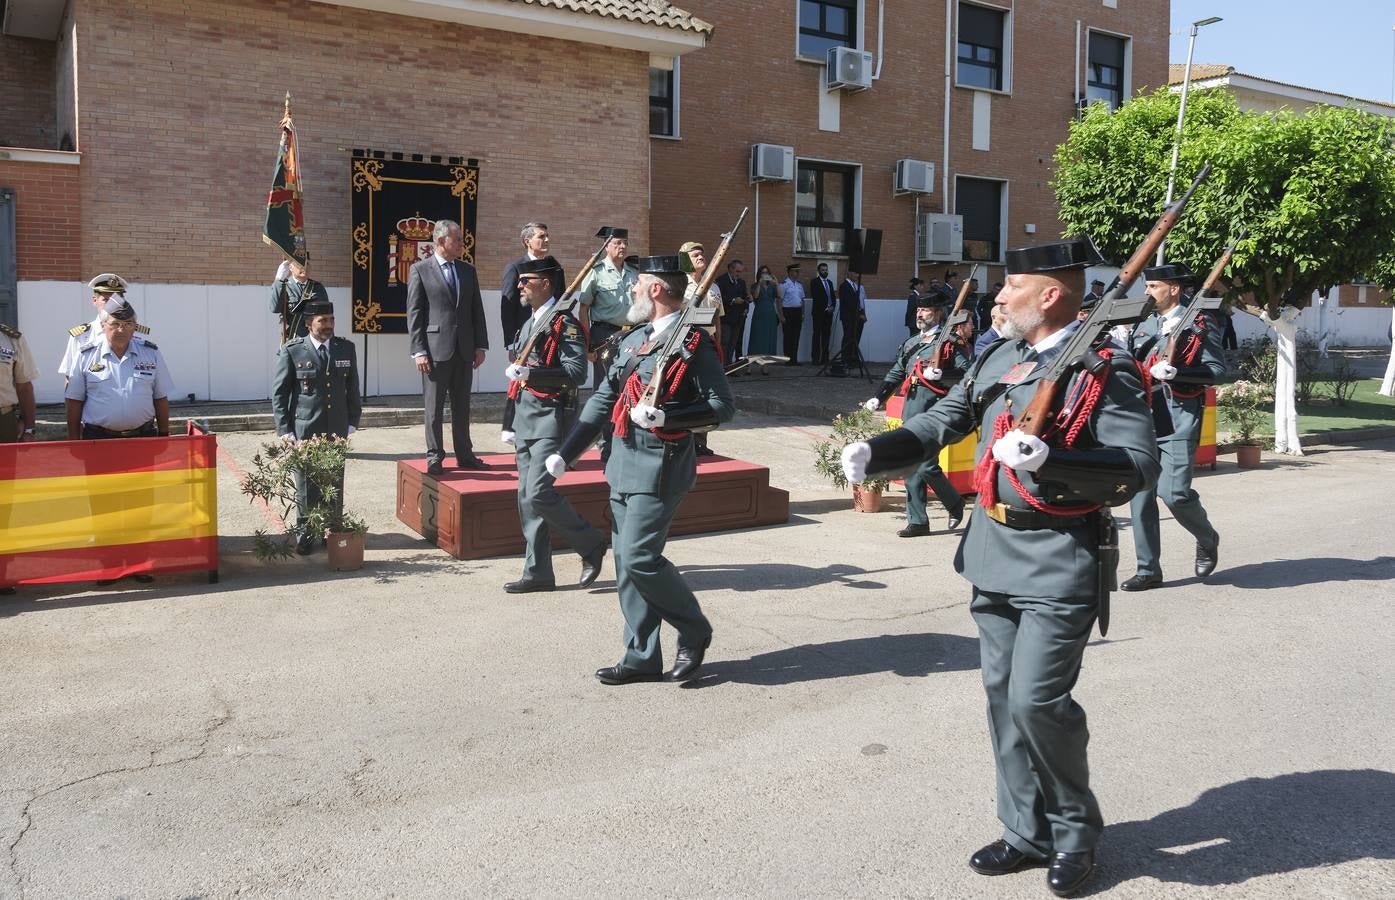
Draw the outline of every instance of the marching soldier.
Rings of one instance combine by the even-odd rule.
[[[1180,321],[1189,296],[1184,287],[1195,282],[1193,274],[1186,265],[1173,263],[1143,269],[1148,294],[1155,302],[1155,313],[1135,328],[1133,338],[1134,353],[1155,382],[1151,398],[1157,429],[1161,471],[1156,487],[1134,495],[1131,508],[1138,572],[1119,586],[1125,591],[1143,591],[1162,585],[1158,499],[1162,499],[1174,517],[1196,540],[1194,573],[1204,580],[1217,566],[1219,537],[1192,485],[1194,458],[1200,439],[1207,387],[1225,378],[1226,370],[1222,345],[1223,325],[1202,311],[1185,333],[1176,337],[1180,347],[1175,367],[1164,360],[1165,348]]]
[[[955,568],[973,584],[971,610],[980,634],[982,680],[987,694],[1003,836],[972,855],[969,866],[984,875],[1001,875],[1047,861],[1047,886],[1057,896],[1071,895],[1090,876],[1103,822],[1088,782],[1086,714],[1071,696],[1093,625],[1108,599],[1099,586],[1112,576],[1113,564],[1103,539],[1111,522],[1101,503],[1113,503],[1153,484],[1158,472],[1157,446],[1136,363],[1126,352],[1103,353],[1108,363],[1098,375],[1077,371],[1063,396],[1082,388],[1090,399],[1072,405],[1068,421],[1058,423],[1048,443],[1012,427],[1013,417],[1029,406],[1044,371],[1076,329],[1085,268],[1100,259],[1088,237],[1006,252],[1007,283],[995,301],[1004,309],[1003,339],[989,347],[948,395],[895,431],[844,448],[844,472],[851,481],[919,463],[978,427],[978,505],[956,555]]]
[[[516,404],[513,424],[518,480],[518,507],[526,549],[523,577],[504,586],[508,594],[553,590],[555,585],[552,561],[551,532],[555,531],[582,556],[581,586],[588,586],[596,580],[606,553],[607,536],[584,520],[555,487],[555,480],[544,467],[548,457],[554,454],[575,423],[578,387],[587,379],[585,330],[569,311],[548,317],[558,299],[553,296],[552,276],[561,268],[553,257],[519,262],[518,291],[533,313],[523,324],[510,356],[517,359],[505,369],[511,381],[509,394]],[[523,347],[542,327],[546,329],[522,358]]]
[[[322,283],[308,277],[308,256],[305,264],[289,260],[283,260],[278,268],[270,293],[270,311],[280,315],[282,328],[282,342],[299,337],[304,337],[307,333],[308,305],[329,300],[327,291]]]
[[[35,440],[36,409],[33,382],[39,373],[20,331],[0,322],[0,444],[18,443]]]
[[[736,412],[716,349],[705,329],[689,325],[681,337],[681,353],[667,360],[662,375],[659,407],[639,402],[655,376],[658,352],[685,310],[686,279],[678,255],[642,258],[629,317],[634,322],[650,321],[649,326],[635,329],[622,343],[605,379],[581,412],[579,423],[547,461],[548,472],[558,478],[599,433],[605,421],[615,422],[614,446],[605,471],[611,489],[612,537],[621,609],[625,620],[625,653],[617,664],[597,670],[596,678],[609,685],[661,680],[663,665],[658,628],[664,620],[678,631],[678,650],[670,679],[683,680],[696,674],[711,641],[712,628],[683,577],[663,554],[669,527],[678,507],[697,479],[693,429],[710,427],[731,419]]]
[[[917,334],[905,341],[897,354],[896,360],[875,396],[862,404],[869,410],[876,411],[904,385],[905,400],[901,420],[906,421],[932,407],[962,375],[970,364],[963,343],[953,337],[940,347],[939,340],[943,309],[931,295],[919,295],[916,301]],[[905,481],[907,500],[907,526],[896,533],[901,538],[930,535],[926,505],[928,485],[948,512],[947,530],[953,530],[959,526],[964,514],[964,501],[943,472],[936,455],[926,458]]]
[[[362,412],[355,347],[352,341],[334,335],[334,305],[326,299],[305,304],[301,307],[307,331],[304,337],[290,339],[279,351],[272,389],[273,418],[278,436],[290,443],[319,435],[333,435],[346,438],[357,430]],[[301,556],[313,552],[316,539],[323,545],[324,535],[312,536],[307,529],[307,512],[322,500],[319,488],[297,472],[298,534],[296,550]],[[335,503],[343,505],[343,477],[341,471]]]
[[[98,315],[92,320],[69,329],[65,350],[58,369],[59,374],[63,375],[66,383],[71,377],[77,362],[78,353],[83,345],[101,337],[100,314],[108,301],[117,296],[124,298],[129,283],[114,273],[103,273],[90,281],[91,301]],[[149,326],[138,323],[131,338],[132,342],[141,343],[150,332]]]
[[[135,311],[120,293],[114,293],[97,317],[100,331],[80,347],[65,392],[68,440],[169,436],[169,396],[174,386],[162,356],[154,342],[137,340],[133,337],[137,328]]]

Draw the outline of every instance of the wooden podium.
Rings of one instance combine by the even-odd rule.
[[[399,460],[397,472],[397,519],[458,559],[471,559],[522,554],[524,548],[517,506],[517,474],[513,454],[484,454],[479,457],[491,466],[487,471],[448,469],[439,478],[427,475],[425,459]],[[681,504],[669,533],[675,535],[724,531],[788,522],[788,492],[769,486],[769,468],[720,456],[698,457],[697,482]],[[558,483],[558,489],[587,521],[609,533],[609,489],[596,451],[591,450]],[[565,546],[554,538],[554,550]]]

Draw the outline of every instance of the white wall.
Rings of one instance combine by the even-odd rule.
[[[176,389],[172,396],[181,400],[192,392],[197,400],[268,400],[279,339],[279,320],[269,309],[269,284],[230,286],[206,285],[132,285],[128,297],[169,365]],[[89,321],[95,316],[86,282],[21,281],[18,285],[18,324],[40,367],[35,396],[40,403],[62,402],[63,381],[57,370],[71,326]],[[422,381],[410,359],[406,335],[369,336],[351,333],[349,288],[328,288],[336,307],[336,333],[355,340],[360,366],[367,372],[367,394],[420,394]],[[483,292],[491,350],[483,368],[475,373],[475,392],[501,391],[506,388],[501,328],[497,320],[499,291]]]

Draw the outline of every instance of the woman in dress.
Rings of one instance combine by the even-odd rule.
[[[747,355],[774,355],[778,329],[778,316],[775,308],[776,300],[776,286],[769,266],[761,265],[758,270],[751,291],[754,300],[754,304],[747,351]]]

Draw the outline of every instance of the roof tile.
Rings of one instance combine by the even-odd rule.
[[[511,0],[516,2],[647,24],[688,31],[711,36],[713,25],[663,0]]]

